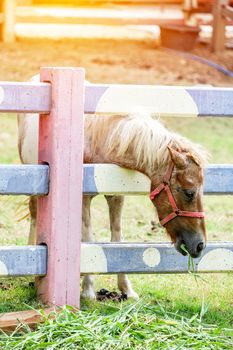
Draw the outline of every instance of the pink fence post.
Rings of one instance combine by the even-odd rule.
[[[39,163],[48,163],[50,167],[50,180],[48,196],[40,197],[38,205],[37,238],[37,244],[46,244],[48,248],[48,263],[47,276],[37,279],[37,294],[39,299],[46,304],[63,305],[68,304],[79,308],[80,290],[80,257],[82,210],[82,183],[83,161],[83,126],[84,104],[84,85],[85,73],[82,68],[41,68],[41,81],[52,83],[52,107],[50,115],[40,115],[39,159]]]

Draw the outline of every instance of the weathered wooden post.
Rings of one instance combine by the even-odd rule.
[[[16,0],[0,0],[0,40],[4,41],[5,42],[14,42],[15,40],[15,18]]]
[[[228,0],[215,0],[213,7],[213,28],[211,46],[211,50],[215,52],[224,50],[225,48],[225,29],[226,19],[222,11],[223,7],[228,5]]]
[[[79,308],[80,270],[80,256],[82,201],[83,143],[84,86],[84,70],[80,68],[42,68],[40,73],[42,82],[52,82],[52,105],[50,115],[40,115],[39,159],[39,163],[48,163],[50,168],[49,196],[39,197],[38,210],[37,237],[37,244],[46,244],[48,248],[48,267],[46,276],[37,278],[37,291],[39,299],[46,304],[63,305],[68,304]]]

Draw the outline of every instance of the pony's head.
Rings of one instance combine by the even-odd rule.
[[[188,253],[195,258],[199,256],[205,247],[206,237],[202,200],[203,192],[203,165],[197,155],[189,151],[168,146],[170,158],[165,172],[162,176],[161,182],[158,186],[158,179],[152,180],[151,193],[150,197],[157,210],[160,222],[165,228],[177,250],[184,255]]]
[[[98,125],[91,123],[91,137],[93,145],[92,148],[92,154],[101,153],[102,158],[97,157],[91,161],[98,162],[111,162],[127,168],[137,170],[147,175],[151,180],[151,199],[157,210],[160,221],[173,241],[177,250],[183,254],[186,254],[182,247],[186,250],[194,257],[198,257],[205,246],[205,227],[203,214],[202,201],[203,169],[205,163],[206,153],[201,147],[195,144],[175,133],[169,131],[157,120],[152,118],[146,113],[135,113],[126,117],[122,116],[113,116],[110,118],[103,117],[101,124],[98,116]],[[102,136],[106,134],[107,138]]]

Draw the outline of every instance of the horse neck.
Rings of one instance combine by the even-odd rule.
[[[144,127],[139,124],[139,129],[135,131],[135,134],[130,136],[132,138],[124,145],[125,139],[124,130],[119,129],[119,133],[114,134],[114,132],[124,117],[120,116],[113,116],[108,119],[100,117],[90,116],[85,123],[85,143],[84,162],[89,163],[111,163],[119,165],[126,168],[139,171],[151,178],[156,175],[159,179],[160,178],[159,174],[163,173],[163,170],[167,168],[168,151],[166,146],[170,139],[170,133],[159,123],[153,125],[154,140],[158,135],[159,142],[153,141],[149,129],[148,135],[144,136],[143,143],[140,139],[141,127]],[[119,152],[122,144],[124,149]],[[116,145],[112,148],[111,150],[111,145]]]
[[[112,163],[118,165],[122,167],[141,172],[147,176],[151,179],[157,179],[158,184],[163,177],[164,172],[165,173],[167,166],[163,164],[161,166],[158,160],[158,162],[155,161],[154,164],[153,169],[152,169],[145,164],[139,165],[141,164],[137,164],[137,156],[133,154],[128,155],[130,156],[114,157],[114,155],[110,158],[106,160],[106,163]]]

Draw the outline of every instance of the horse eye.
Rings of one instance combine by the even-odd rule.
[[[187,201],[190,202],[192,201],[195,195],[195,191],[187,189],[183,190],[183,192],[185,196]]]

